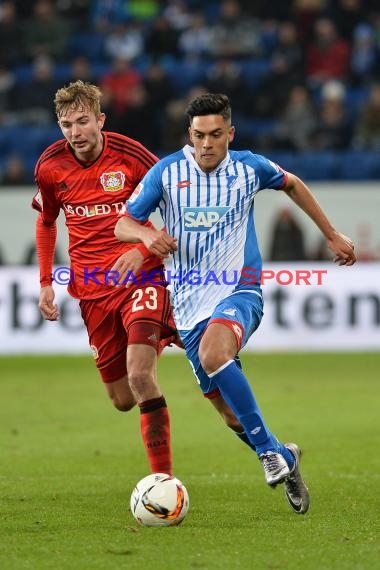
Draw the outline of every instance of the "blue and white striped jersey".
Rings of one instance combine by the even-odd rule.
[[[260,275],[262,264],[254,226],[254,197],[258,191],[265,188],[280,189],[286,182],[286,175],[277,165],[260,155],[256,155],[249,151],[229,151],[224,159],[212,173],[204,173],[194,159],[192,146],[186,145],[183,149],[163,159],[151,168],[127,203],[128,213],[137,220],[145,221],[155,209],[159,207],[167,232],[178,239],[178,251],[173,254],[172,266],[167,272],[172,291],[172,299],[176,324],[179,330],[191,330],[197,323],[210,316],[218,303],[233,292],[240,290],[261,294]]]

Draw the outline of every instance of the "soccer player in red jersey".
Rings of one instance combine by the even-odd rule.
[[[165,399],[157,383],[156,364],[160,348],[171,341],[176,333],[170,305],[169,293],[162,281],[162,259],[150,253],[143,245],[125,244],[115,238],[114,229],[119,211],[150,167],[157,162],[157,158],[137,141],[115,133],[102,131],[106,116],[100,109],[101,92],[97,86],[77,81],[56,91],[54,103],[59,125],[65,138],[50,145],[40,156],[35,169],[37,191],[31,204],[39,213],[36,224],[36,242],[40,271],[40,292],[39,307],[44,319],[54,321],[60,318],[53,287],[53,263],[57,230],[55,223],[61,209],[64,213],[68,230],[71,279],[67,289],[71,296],[78,299],[96,364],[112,402],[118,410],[128,411],[137,403],[140,409],[141,433],[152,472],[172,473],[169,415]],[[114,286],[116,277],[126,266],[132,271],[133,283],[132,287]]]

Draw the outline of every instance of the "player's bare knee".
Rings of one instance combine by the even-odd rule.
[[[199,356],[200,362],[206,374],[210,374],[216,371],[227,362],[229,358],[227,354],[226,356],[223,351],[217,351],[214,346],[209,345],[203,346],[201,344],[199,351]]]
[[[144,399],[145,397],[149,398],[152,388],[155,387],[155,379],[153,374],[151,370],[147,370],[143,368],[134,368],[129,371],[129,385],[133,393],[138,400]]]

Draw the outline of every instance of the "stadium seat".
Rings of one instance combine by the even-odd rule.
[[[368,87],[359,87],[357,88],[351,88],[347,89],[346,94],[345,101],[351,117],[354,120],[356,120],[358,113],[364,104],[368,99],[369,90]]]
[[[12,70],[13,73],[17,84],[18,83],[27,83],[33,80],[33,68],[31,64],[24,64],[16,67]]]
[[[336,177],[337,163],[336,152],[323,151],[321,152],[303,152],[298,155],[299,162],[298,167],[298,175],[305,180],[322,181],[334,180]]]
[[[260,83],[263,77],[269,73],[270,68],[270,64],[269,59],[265,58],[260,59],[251,59],[238,62],[242,69],[245,80],[250,87],[253,88],[257,87]]]
[[[4,157],[7,152],[7,146],[8,148],[7,139],[7,129],[3,127],[0,127],[0,159]]]
[[[29,153],[42,151],[43,146],[42,137],[42,132],[39,127],[19,126],[9,130],[8,149],[9,154],[19,154],[25,158]]]
[[[71,65],[67,63],[61,63],[56,65],[54,72],[55,79],[61,83],[62,82],[63,83],[70,79],[72,71],[71,70]]]
[[[72,59],[81,56],[85,56],[92,62],[99,62],[107,60],[104,50],[104,36],[98,33],[89,31],[75,34],[70,38],[69,47],[69,58]]]
[[[266,156],[278,164],[283,168],[295,174],[306,181],[324,181],[335,180],[337,176],[337,160],[336,153],[332,152],[284,152],[278,151],[266,153]]]
[[[337,177],[342,180],[363,180],[380,179],[380,162],[379,153],[373,151],[361,150],[356,151],[348,151],[340,154],[337,169]]]
[[[6,149],[6,155],[19,154],[25,159],[31,156],[37,156],[42,153],[45,148],[54,141],[62,137],[59,127],[55,125],[49,126],[25,126],[9,127],[4,130],[7,144]]]
[[[220,13],[220,1],[212,1],[208,1],[203,3],[202,7],[202,11],[205,17],[208,24],[214,24],[217,20]],[[194,10],[198,8],[198,6],[199,2],[195,2],[195,7],[193,7]]]
[[[171,77],[173,87],[179,96],[184,96],[190,88],[203,82],[208,68],[210,64],[207,62],[197,62],[193,63],[188,61],[184,61],[169,57],[164,57],[160,62]]]
[[[277,164],[282,168],[297,175],[301,175],[300,172],[300,158],[298,154],[294,152],[290,151],[269,151],[265,152],[265,156]]]

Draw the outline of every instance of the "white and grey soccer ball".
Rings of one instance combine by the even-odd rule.
[[[131,512],[138,523],[143,526],[172,526],[180,524],[183,520],[187,513],[189,508],[189,498],[187,490],[184,484],[177,478],[164,473],[153,473],[140,480],[136,485],[131,495],[130,504]]]

